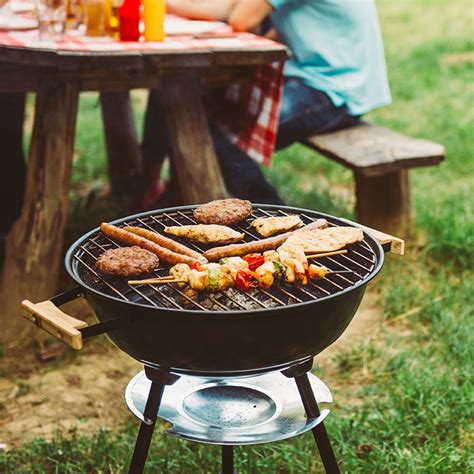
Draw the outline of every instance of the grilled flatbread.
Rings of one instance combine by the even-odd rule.
[[[257,232],[264,237],[267,237],[281,231],[288,231],[302,226],[303,222],[299,216],[295,215],[291,215],[287,216],[261,217],[252,221],[251,226],[256,228]]]
[[[225,226],[212,224],[208,225],[202,224],[197,225],[177,226],[166,227],[163,232],[180,237],[188,238],[188,239],[202,243],[211,244],[224,244],[238,242],[242,240],[245,234],[236,231],[231,228]]]
[[[301,230],[289,237],[283,245],[297,245],[302,247],[306,253],[310,252],[313,253],[334,251],[343,248],[347,245],[363,240],[363,233],[361,229],[354,227],[328,227],[328,228],[309,231]]]

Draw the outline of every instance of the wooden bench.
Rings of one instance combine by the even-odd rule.
[[[445,146],[427,140],[417,139],[398,133],[383,127],[362,122],[344,130],[307,137],[302,143],[323,155],[353,170],[355,179],[356,211],[358,222],[394,235],[408,236],[410,231],[410,191],[408,169],[415,167],[435,165],[445,159]]]

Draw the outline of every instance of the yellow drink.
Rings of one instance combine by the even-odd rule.
[[[145,41],[163,41],[165,35],[164,32],[164,20],[166,9],[166,4],[165,0],[143,0],[144,13],[143,17],[144,23],[144,35]]]
[[[119,17],[118,10],[121,4],[121,2],[117,0],[105,0],[105,30],[107,35],[114,38],[119,38]]]
[[[86,35],[88,36],[95,37],[104,36],[105,30],[104,26],[105,24],[105,4],[104,0],[86,0],[85,9],[85,13]]]

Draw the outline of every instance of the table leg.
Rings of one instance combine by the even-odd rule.
[[[5,343],[16,341],[27,333],[27,325],[20,316],[20,302],[26,298],[35,301],[41,301],[54,295],[61,262],[64,230],[67,218],[70,182],[79,91],[79,86],[75,83],[59,83],[53,77],[40,85],[37,95],[33,131],[30,147],[27,173],[25,197],[20,217],[7,237],[5,261],[3,270],[0,301],[3,306],[0,314],[2,330],[0,342]]]
[[[0,175],[4,177],[0,191],[0,267],[3,263],[4,249],[4,240],[14,223],[19,218],[24,194],[26,170],[23,149],[23,129],[25,102],[26,93],[0,93],[0,141],[2,148],[0,163]]]
[[[185,202],[190,204],[206,202],[215,199],[221,199],[228,196],[211,139],[203,103],[199,78],[189,75],[183,75],[164,78],[162,85],[163,106],[165,111],[170,138],[171,152],[171,158],[175,161],[181,193]]]
[[[141,174],[141,156],[130,98],[130,93],[126,92],[101,92],[100,99],[108,162],[108,169],[112,193],[120,199],[131,202],[137,198],[138,192],[141,188],[140,182]]]

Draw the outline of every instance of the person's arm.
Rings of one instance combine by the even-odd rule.
[[[248,31],[253,30],[261,23],[264,18],[272,12],[273,8],[271,4],[266,0],[239,0],[235,5],[230,14],[228,21],[235,31]]]
[[[167,0],[166,4],[167,8],[167,12],[188,18],[198,20],[208,20],[212,21],[217,20],[224,21],[228,21],[233,8],[237,1],[238,0]],[[253,0],[246,0],[248,1],[253,2]]]
[[[275,41],[279,42],[281,41],[279,36],[278,33],[275,28],[271,28],[264,36],[269,39]]]

